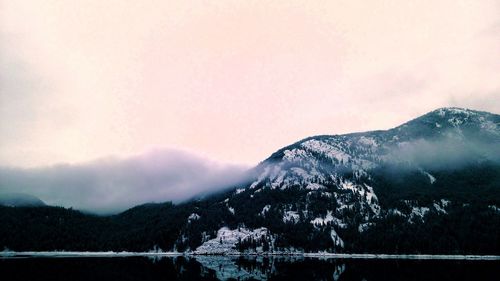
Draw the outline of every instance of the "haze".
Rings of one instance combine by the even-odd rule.
[[[223,164],[199,157],[185,151],[169,150],[157,150],[136,156],[124,158],[104,158],[79,164],[67,165],[58,165],[46,167],[25,169],[0,167],[0,196],[19,193],[33,195],[41,199],[49,205],[56,206],[72,207],[76,209],[103,214],[115,213],[143,203],[172,201],[177,203],[243,184],[252,175],[246,166]]]

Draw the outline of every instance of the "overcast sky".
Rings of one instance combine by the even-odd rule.
[[[60,163],[78,163],[110,155],[136,155],[155,148],[180,148],[224,162],[255,164],[283,146],[308,136],[390,128],[438,107],[455,105],[500,113],[500,1],[436,1],[141,1],[49,1],[0,0],[0,165],[30,167]]]

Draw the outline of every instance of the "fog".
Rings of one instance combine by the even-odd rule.
[[[392,149],[389,153],[387,159],[390,162],[395,162],[399,163],[404,162],[424,168],[428,169],[439,170],[453,169],[460,168],[467,165],[485,161],[490,161],[500,163],[500,141],[486,141],[446,137],[444,138],[431,140],[425,139],[419,139],[409,142],[400,143],[397,148]]]
[[[115,213],[142,203],[172,201],[177,203],[194,197],[214,193],[232,187],[243,187],[255,176],[249,166],[220,163],[186,151],[169,149],[167,150],[154,150],[140,155],[124,158],[109,157],[79,164],[61,164],[53,166],[33,168],[0,167],[0,193],[22,193],[36,196],[49,205],[68,207],[101,214]],[[464,135],[448,132],[437,138],[420,138],[410,141],[402,142],[390,148],[382,158],[384,164],[410,164],[411,168],[425,169],[430,171],[461,168],[467,165],[484,161],[492,161],[500,165],[500,138],[496,132],[486,135],[473,134],[463,129]],[[263,168],[273,162],[263,162],[258,167]],[[324,167],[324,169],[338,169],[339,167]]]
[[[105,158],[81,164],[63,164],[47,167],[25,169],[9,167],[0,167],[0,191],[30,194],[38,197],[49,205],[63,206],[103,214],[115,213],[136,205],[148,202],[162,202],[167,201],[180,202],[195,196],[219,191],[245,181],[248,174],[248,167],[240,165],[219,163],[185,151],[173,150],[155,150],[141,155],[125,158]]]

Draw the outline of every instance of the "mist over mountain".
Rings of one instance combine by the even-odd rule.
[[[180,202],[198,196],[216,191],[220,191],[246,180],[248,167],[240,165],[219,163],[188,152],[177,150],[154,150],[144,154],[121,159],[117,158],[106,158],[80,164],[64,164],[47,167],[25,169],[10,167],[0,167],[0,190],[4,192],[29,194],[40,198],[50,205],[68,207],[95,213],[103,214],[116,213],[139,204],[150,202],[160,202],[169,201]]]
[[[500,254],[500,115],[459,108],[441,108],[389,130],[309,137],[279,150],[251,170],[224,181],[231,189],[205,189],[216,193],[175,205],[171,203],[141,205],[114,216],[106,217],[85,216],[76,211],[57,208],[1,208],[0,224],[9,226],[0,233],[0,245],[13,249],[124,250],[142,251],[157,248],[167,251],[187,251],[201,254],[311,252],[323,251],[334,252],[474,254]],[[46,230],[44,243],[25,237],[10,238],[12,233],[30,233],[41,228]],[[49,230],[42,227],[43,217],[53,220],[55,227]],[[72,233],[63,244],[59,233]],[[60,217],[66,218],[63,225],[57,223]]]
[[[46,206],[46,205],[43,201],[36,197],[31,195],[19,193],[0,193],[0,206],[15,207],[35,207]]]

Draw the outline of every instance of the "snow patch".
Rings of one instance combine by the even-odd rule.
[[[481,129],[483,129],[489,131],[489,132],[498,134],[498,128],[497,124],[491,121],[483,121],[480,125]]]
[[[368,137],[363,136],[359,138],[358,143],[360,143],[362,145],[370,147],[376,147],[378,146],[376,142],[373,138],[369,137]]]
[[[285,223],[290,222],[295,223],[299,222],[300,218],[298,212],[294,211],[285,211],[283,215],[283,222]]]
[[[279,174],[278,174],[273,177],[271,177],[272,182],[271,186],[273,189],[281,186],[286,175],[286,171],[280,171]]]
[[[306,187],[306,189],[311,190],[326,189],[326,187],[320,184],[314,183],[309,183]]]
[[[210,240],[205,242],[194,251],[195,254],[220,254],[224,255],[231,254],[239,254],[237,247],[238,242],[247,239],[252,238],[255,240],[260,240],[262,236],[268,236],[269,234],[268,229],[263,227],[252,230],[245,228],[240,228],[231,230],[227,227],[223,227],[218,230],[216,238]]]
[[[434,204],[433,202],[433,205],[436,211],[439,213],[447,214],[447,211],[439,204],[435,202]]]
[[[344,182],[342,182],[341,187],[341,188],[346,190],[350,190],[354,192],[357,192],[357,190],[352,182],[348,181]]]
[[[334,245],[338,246],[342,248],[344,247],[344,243],[340,236],[336,233],[336,232],[332,227],[330,234],[331,234],[331,238],[334,244]]]
[[[260,215],[264,217],[266,213],[270,210],[271,206],[272,205],[266,205],[266,207],[265,205],[260,213]]]
[[[283,160],[285,160],[291,162],[297,162],[303,159],[309,158],[305,150],[299,149],[293,149],[291,150],[285,150],[284,153]]]
[[[500,213],[500,208],[495,205],[490,205],[487,207],[494,211],[498,213]]]
[[[396,216],[400,216],[403,217],[405,216],[400,210],[396,209],[389,209],[388,212],[388,214]]]
[[[332,214],[332,211],[327,211],[327,213],[325,217],[324,218],[320,217],[318,217],[310,221],[313,225],[318,226],[322,226],[326,225],[330,222],[333,222],[334,218]]]
[[[321,141],[315,140],[314,139],[302,143],[301,146],[314,152],[322,154],[326,156],[331,159],[335,159],[341,163],[345,163],[350,159],[350,155],[340,150],[336,147]]]
[[[195,213],[192,213],[188,218],[188,222],[190,222],[198,220],[202,217],[201,216]]]
[[[432,184],[436,181],[436,178],[432,175],[429,173],[425,171],[422,171],[422,173],[428,177],[431,185]]]
[[[413,220],[413,219],[419,217],[417,218],[423,219],[425,215],[429,212],[430,209],[427,207],[413,207],[410,215],[410,219]]]
[[[378,199],[374,192],[372,187],[367,185],[368,184],[364,184],[367,190],[366,193],[366,197],[369,205],[375,215],[379,215],[380,211],[380,207],[378,204]]]
[[[363,223],[359,225],[358,228],[358,232],[362,233],[363,232],[370,228],[373,224],[374,223]]]

